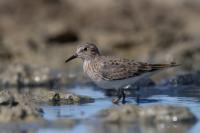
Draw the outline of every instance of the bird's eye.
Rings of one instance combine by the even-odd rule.
[[[85,48],[84,47],[83,51],[87,51],[89,49]]]

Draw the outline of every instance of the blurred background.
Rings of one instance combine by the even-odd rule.
[[[130,129],[126,131],[127,127],[112,125],[87,124],[87,118],[92,119],[95,113],[106,108],[117,107],[111,103],[111,99],[118,94],[114,91],[104,90],[98,88],[88,79],[83,75],[82,65],[82,61],[78,59],[68,63],[63,62],[74,53],[78,45],[88,42],[95,43],[103,55],[114,55],[145,62],[158,63],[167,63],[176,62],[182,66],[174,68],[163,72],[152,80],[141,80],[141,90],[140,90],[142,106],[154,104],[166,105],[171,104],[177,106],[187,106],[200,120],[200,77],[200,64],[200,0],[0,0],[0,104],[0,123],[3,122],[25,121],[25,116],[47,120],[56,120],[62,118],[66,120],[81,120],[80,126],[75,121],[71,125],[78,125],[72,132],[94,132],[98,127],[98,132],[122,132],[127,133],[135,131],[145,132],[160,132],[167,133],[188,132],[188,128],[191,128],[187,124],[180,127],[173,123],[172,126],[166,125],[153,125],[152,129],[141,127],[131,125]],[[23,124],[13,128],[0,124],[0,129],[5,128],[6,131],[11,129],[11,132],[16,132],[16,127],[26,132],[23,128],[47,128],[37,132],[39,133],[47,133],[52,132],[54,126],[48,123],[43,125],[39,123],[38,127],[34,125],[27,126]],[[127,100],[129,105],[136,104],[136,96],[139,94],[133,89],[127,92],[128,96]],[[200,129],[200,122],[198,122],[189,133],[197,133]],[[77,102],[67,104],[66,100],[70,101],[72,96],[80,100]],[[185,121],[185,119],[178,110],[177,116],[181,116]],[[58,102],[57,106],[51,102]],[[39,106],[43,110],[38,110],[37,106]],[[58,127],[60,129],[61,120]],[[167,82],[158,82],[162,80]],[[80,98],[79,94],[84,96]],[[160,113],[162,119],[163,113]],[[172,116],[179,120],[178,117]],[[66,128],[65,122],[63,127]],[[168,111],[172,111],[170,107]],[[178,75],[186,73],[185,75]]]
[[[63,61],[71,55],[78,45],[88,42],[92,42],[96,43],[102,53],[106,55],[117,55],[141,61],[147,61],[155,63],[175,61],[183,65],[182,69],[187,70],[192,70],[199,69],[200,65],[200,9],[200,0],[167,0],[163,1],[157,0],[125,0],[88,0],[83,2],[82,0],[0,0],[0,67],[18,63],[21,64],[27,64],[37,66],[43,66],[55,69],[59,69],[71,71],[75,68],[80,68],[81,61],[75,61],[66,65]]]

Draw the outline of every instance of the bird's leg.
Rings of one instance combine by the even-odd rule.
[[[138,85],[136,88],[136,102],[139,106],[140,96],[140,92],[139,94],[140,88]]]
[[[118,104],[120,100],[123,96],[121,89],[118,89],[117,92],[117,98],[115,98],[111,101],[115,104]]]
[[[140,95],[137,95],[136,98],[136,102],[138,106],[140,102]]]
[[[124,89],[121,89],[122,99],[122,104],[125,104],[126,103],[125,99],[126,97],[126,93],[125,95]]]

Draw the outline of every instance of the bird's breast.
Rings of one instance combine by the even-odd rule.
[[[83,66],[84,73],[87,73],[88,65],[89,63],[86,61],[84,61]]]
[[[95,68],[95,64],[90,61],[84,61],[83,68],[84,72],[94,81],[96,81],[100,79],[99,75],[98,77],[99,74],[96,67]]]

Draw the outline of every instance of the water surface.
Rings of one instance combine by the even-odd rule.
[[[81,132],[82,133],[90,133],[97,132],[101,133],[105,132],[112,133],[121,132],[126,133],[139,132],[137,133],[164,132],[168,132],[172,133],[179,132],[198,133],[200,130],[200,122],[197,122],[194,126],[188,125],[178,125],[174,124],[168,125],[160,125],[157,127],[152,127],[137,125],[130,124],[122,125],[109,125],[96,123],[95,121],[89,122],[88,119],[93,119],[95,112],[96,114],[99,110],[119,105],[114,105],[111,101],[112,97],[108,97],[104,95],[103,91],[96,89],[91,86],[80,86],[76,86],[65,90],[68,91],[73,92],[77,94],[90,96],[95,98],[95,102],[86,104],[76,105],[51,106],[47,105],[43,105],[42,107],[44,111],[44,118],[50,120],[54,120],[60,118],[65,118],[78,119],[83,120],[74,127],[69,129],[69,128],[45,128],[40,129],[36,132],[41,133],[50,133],[55,132],[62,133],[66,132],[73,133]],[[156,90],[154,96],[154,89],[146,91],[141,91],[145,97],[141,97],[140,102],[140,106],[144,106],[158,103],[189,107],[192,112],[196,115],[199,120],[200,118],[200,99],[195,92],[196,92],[197,88],[193,88],[189,86],[178,89],[172,93],[172,90],[168,90],[164,88],[166,91],[162,91],[162,95],[158,95]],[[136,104],[134,96],[127,98],[127,104]],[[178,93],[180,89],[181,93]],[[194,92],[189,94],[188,92]],[[185,89],[185,91],[182,90]],[[158,88],[161,89],[163,88]]]

